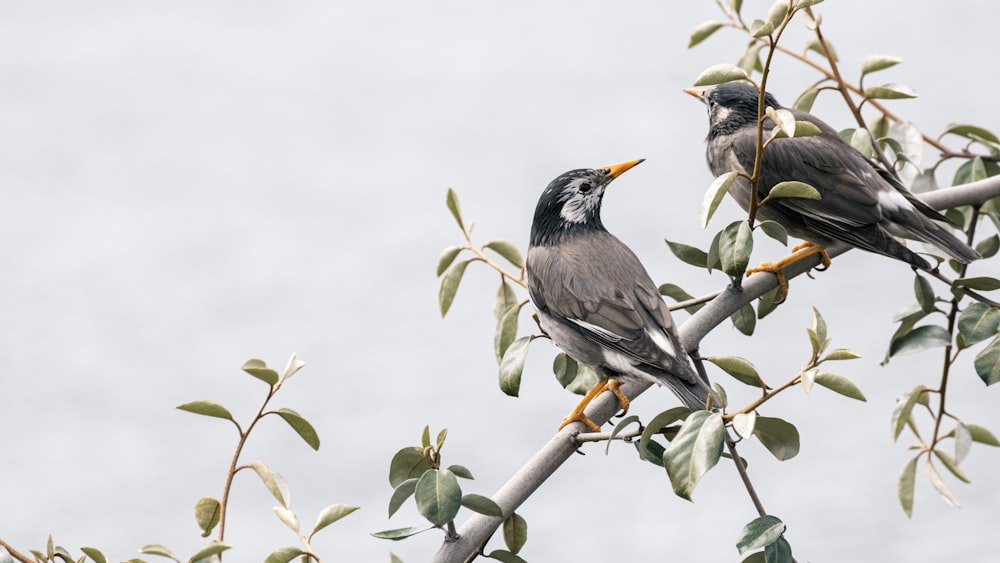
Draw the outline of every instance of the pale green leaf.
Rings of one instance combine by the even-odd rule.
[[[800,445],[799,434],[795,426],[779,418],[757,416],[754,434],[766,448],[780,461],[785,461],[796,456],[799,451]]]
[[[361,507],[340,503],[326,506],[319,514],[311,532],[310,537],[319,531],[359,509]]]
[[[519,269],[524,268],[523,259],[519,250],[515,244],[509,241],[503,240],[495,240],[484,245],[484,249],[489,249],[495,252],[504,258],[514,266]]]
[[[499,370],[499,384],[502,391],[506,394],[512,396],[518,396],[521,378],[528,350],[528,345],[536,336],[530,335],[519,338],[512,343],[508,347],[500,363]]]
[[[815,378],[815,383],[847,397],[861,401],[866,401],[866,398],[860,388],[849,379],[843,376],[831,373],[818,373]]]
[[[439,305],[442,318],[446,315],[452,304],[465,271],[471,260],[465,260],[458,263],[448,269],[443,278],[439,291]]]
[[[461,507],[462,492],[455,475],[446,469],[434,470],[433,469],[424,473],[417,482],[414,495],[418,510],[429,522],[438,527],[443,526],[454,519]]]
[[[267,367],[264,361],[257,359],[251,359],[244,363],[241,369],[252,376],[265,382],[272,386],[278,382],[279,376],[276,371]]]
[[[862,75],[886,69],[901,63],[902,59],[899,57],[892,55],[872,55],[865,58],[862,62],[861,69]]]
[[[525,519],[515,512],[503,522],[502,530],[504,541],[506,546],[512,553],[517,554],[523,547],[527,540],[527,525]]]
[[[708,68],[699,75],[694,82],[693,86],[707,86],[719,84],[732,81],[745,79],[748,77],[746,72],[737,66],[732,64],[719,64]]]
[[[490,498],[476,494],[465,494],[462,498],[461,502],[462,506],[480,514],[493,517],[503,517],[503,509]]]
[[[767,546],[777,540],[785,530],[785,524],[775,516],[765,515],[757,518],[744,526],[740,533],[736,546],[740,554]]]
[[[218,403],[205,400],[193,401],[179,405],[175,408],[185,411],[206,416],[215,417],[230,420],[234,420],[231,414],[225,407]]]
[[[700,219],[701,228],[705,228],[731,185],[738,177],[738,172],[728,172],[715,178],[704,194],[701,206]],[[668,245],[671,244],[668,240]]]
[[[725,430],[721,413],[710,413],[706,411],[698,411],[690,414],[675,437],[664,452],[663,461],[674,491],[679,497],[691,500],[691,495],[696,485],[706,472],[716,465],[722,453]]]
[[[904,511],[908,517],[912,517],[912,513],[914,498],[915,481],[917,465],[920,456],[918,455],[907,462],[904,466],[900,474],[898,481],[898,497]]]
[[[320,440],[317,433],[312,425],[296,411],[288,408],[281,408],[274,412],[287,422],[298,435],[311,447],[315,450],[318,450],[320,446]]]
[[[698,25],[692,33],[689,40],[688,49],[700,43],[709,37],[723,25],[722,22],[716,21],[707,21]]]

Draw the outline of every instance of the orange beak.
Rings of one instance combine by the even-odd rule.
[[[626,171],[639,164],[646,159],[638,159],[615,164],[610,166],[606,166],[599,168],[608,170],[608,176],[612,179],[616,178]]]
[[[684,92],[701,100],[705,94],[705,90],[701,90],[694,88],[683,89]]]

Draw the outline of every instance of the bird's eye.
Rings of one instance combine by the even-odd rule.
[[[592,189],[592,185],[586,182],[579,185],[578,189],[580,193],[585,193],[583,194],[589,193]]]

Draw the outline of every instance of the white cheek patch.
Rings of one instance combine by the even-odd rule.
[[[568,223],[581,223],[585,222],[589,208],[585,199],[582,196],[578,195],[573,198],[565,202],[560,212],[560,216]]]
[[[730,108],[725,107],[720,105],[716,105],[711,111],[711,122],[713,125],[724,122],[728,117],[731,112]]]

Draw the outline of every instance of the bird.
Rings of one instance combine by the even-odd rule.
[[[836,130],[812,114],[782,107],[772,94],[764,93],[765,107],[788,110],[797,122],[808,122],[819,128],[819,135],[774,138],[764,150],[760,168],[759,199],[763,199],[777,183],[788,181],[804,182],[819,191],[820,199],[790,198],[773,199],[758,209],[758,218],[779,222],[790,234],[807,242],[792,249],[793,255],[774,263],[765,263],[746,272],[773,271],[787,294],[787,289],[781,269],[791,263],[812,254],[821,253],[825,267],[830,263],[824,247],[839,242],[900,260],[922,270],[931,271],[933,267],[926,259],[909,249],[896,236],[930,243],[959,262],[968,263],[982,257],[979,253],[957,237],[941,223],[952,224],[950,220],[917,197],[889,172],[871,161],[845,141]],[[751,189],[748,178],[753,171],[756,148],[759,93],[756,86],[746,81],[735,81],[717,85],[706,90],[690,89],[684,90],[706,103],[709,118],[706,157],[711,172],[716,176],[735,171],[742,175],[729,187],[729,194],[745,209],[749,208]],[[767,140],[775,125],[771,118],[765,118],[763,136]]]
[[[646,270],[634,252],[606,229],[601,219],[601,207],[605,190],[614,179],[644,160],[640,159],[594,169],[576,169],[563,173],[549,183],[540,196],[533,217],[525,266],[526,285],[541,328],[562,351],[578,362],[592,368],[599,380],[572,412],[563,419],[560,429],[577,420],[597,432],[600,428],[583,412],[590,401],[606,389],[616,394],[623,410],[628,411],[628,400],[618,388],[624,380],[647,380],[667,387],[691,410],[704,410],[709,403],[710,390],[689,363],[668,308]]]

